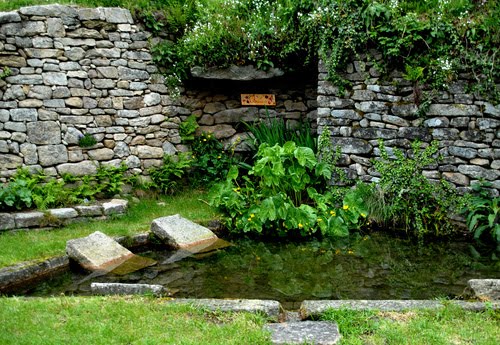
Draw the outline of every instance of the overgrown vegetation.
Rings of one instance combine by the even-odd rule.
[[[330,167],[326,163],[318,161],[314,153],[310,148],[298,146],[293,142],[287,142],[282,146],[278,145],[270,146],[266,143],[260,145],[254,165],[247,173],[240,176],[238,168],[234,166],[229,173],[226,181],[215,186],[211,191],[211,204],[221,209],[228,216],[224,219],[229,229],[240,232],[251,232],[282,236],[287,235],[294,236],[298,234],[305,236],[318,232],[325,235],[344,236],[349,235],[349,230],[359,228],[366,214],[362,202],[352,193],[347,193],[342,206],[338,204],[339,200],[327,188],[331,175]]]
[[[362,56],[373,47],[384,57],[376,62],[377,68],[383,72],[395,67],[404,72],[419,71],[418,84],[441,90],[462,72],[472,78],[471,89],[498,101],[500,96],[497,84],[500,77],[500,68],[497,63],[500,32],[498,22],[500,7],[497,0],[480,1],[470,0],[410,0],[406,1],[390,0],[300,0],[259,0],[167,0],[139,1],[121,0],[66,0],[57,2],[75,3],[90,6],[120,6],[128,8],[151,31],[162,38],[153,48],[155,62],[162,65],[170,83],[174,85],[189,76],[189,69],[194,66],[205,67],[250,64],[262,69],[276,67],[296,69],[315,65],[320,57],[326,63],[331,81],[341,87],[349,85],[342,74],[349,59]],[[47,3],[46,1],[31,0],[2,2],[0,9],[7,10],[28,4]]]
[[[365,197],[371,218],[381,224],[389,224],[394,229],[403,229],[421,240],[428,235],[438,236],[445,236],[451,233],[454,228],[449,217],[450,212],[458,213],[461,199],[451,186],[444,181],[438,181],[432,182],[422,174],[424,170],[438,163],[438,142],[433,142],[422,150],[420,141],[415,141],[412,145],[412,150],[405,154],[396,148],[392,150],[395,159],[391,159],[383,141],[379,140],[379,146],[381,159],[374,161],[374,167],[381,176],[377,186],[373,186]]]
[[[127,168],[124,164],[118,167],[100,165],[97,169],[96,175],[87,175],[79,177],[68,174],[64,174],[61,180],[48,176],[42,171],[32,173],[26,168],[21,168],[17,170],[16,174],[11,177],[9,182],[0,186],[0,210],[8,211],[16,209],[18,210],[35,207],[42,210],[55,207],[71,205],[90,201],[96,198],[104,198],[111,197],[121,192],[121,189],[127,179],[124,174]]]
[[[466,215],[466,222],[469,229],[473,233],[476,240],[481,240],[487,243],[490,242],[496,243],[496,245],[500,245],[500,197],[492,197],[491,192],[486,188],[491,186],[487,183],[480,183],[472,185],[473,192],[468,201],[467,207],[461,211]]]

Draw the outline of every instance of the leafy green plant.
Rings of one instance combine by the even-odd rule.
[[[163,166],[156,168],[152,168],[148,171],[153,183],[152,187],[160,190],[165,194],[174,194],[178,189],[180,182],[190,167],[192,161],[187,153],[179,153],[177,156],[165,155],[163,159]]]
[[[95,176],[95,182],[94,184],[98,193],[100,193],[104,197],[111,197],[117,194],[120,194],[122,186],[125,184],[125,178],[124,174],[128,168],[125,163],[121,162],[120,166],[116,167],[109,165],[100,165],[97,169]]]
[[[233,154],[233,149],[226,150],[221,142],[211,133],[202,132],[198,137],[197,135],[191,144],[192,156],[191,169],[188,176],[190,183],[196,186],[209,186],[218,181],[225,179],[230,168],[233,164],[237,164],[237,161]]]
[[[412,144],[412,151],[406,155],[398,149],[393,149],[395,159],[390,158],[382,140],[379,140],[380,159],[374,161],[374,166],[380,174],[379,186],[369,199],[368,209],[371,216],[377,221],[382,223],[393,222],[394,229],[403,228],[410,236],[418,238],[421,242],[427,235],[441,236],[448,235],[453,232],[454,228],[449,218],[448,214],[460,200],[452,188],[444,181],[433,183],[421,174],[426,167],[437,163],[438,158],[436,154],[438,149],[438,143],[434,142],[423,149],[420,142],[416,141]]]
[[[328,127],[324,127],[319,137],[317,147],[318,153],[320,160],[328,164],[332,172],[333,179],[332,182],[337,185],[344,184],[349,184],[350,182],[344,170],[343,170],[337,166],[339,161],[341,157],[341,152],[340,147],[336,147],[332,146],[330,130]]]
[[[78,145],[83,148],[91,147],[97,144],[97,140],[91,134],[87,133],[84,134],[84,135],[80,137],[78,141]]]
[[[246,232],[275,236],[307,236],[317,232],[332,236],[348,236],[349,230],[361,227],[365,215],[361,200],[352,195],[346,195],[344,202],[338,203],[339,199],[325,188],[331,176],[331,171],[326,163],[318,161],[312,149],[298,146],[293,142],[287,142],[283,146],[277,145],[271,146],[265,143],[260,145],[255,163],[246,175],[239,176],[238,168],[233,166],[229,172],[226,181],[215,185],[210,192],[210,203],[220,209],[226,215],[225,224],[231,231]]]
[[[57,207],[80,203],[91,200],[97,197],[110,197],[115,195],[121,193],[121,187],[127,181],[123,173],[128,169],[123,163],[120,167],[104,166],[100,166],[95,175],[88,175],[79,177],[68,174],[63,175],[61,180],[47,176],[41,171],[33,173],[26,169],[18,169],[15,175],[11,177],[10,181],[0,187],[0,210],[21,209],[30,208],[34,206],[42,210],[53,207]]]
[[[179,134],[183,142],[191,142],[195,139],[195,135],[196,131],[199,127],[197,120],[195,115],[190,115],[192,116],[187,117],[187,119],[179,124]]]
[[[4,66],[1,71],[0,74],[0,80],[1,80],[11,75],[12,72],[9,67],[5,66]]]
[[[490,193],[487,189],[489,185],[486,183],[473,184],[473,194],[468,200],[466,207],[462,211],[466,216],[466,223],[470,231],[474,233],[474,237],[476,240],[485,239],[489,241],[491,240],[497,244],[500,244],[500,197],[492,197]]]
[[[0,186],[0,209],[10,209],[14,208],[17,209],[30,208],[33,202],[31,190],[28,188],[26,180],[18,179],[9,182],[9,183],[3,186]]]

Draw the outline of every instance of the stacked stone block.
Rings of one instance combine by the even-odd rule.
[[[340,147],[342,154],[339,164],[344,168],[350,177],[368,181],[376,181],[378,175],[372,166],[372,159],[379,157],[378,139],[383,139],[389,153],[396,147],[404,151],[410,149],[412,141],[419,140],[425,144],[435,140],[439,141],[440,154],[443,158],[437,167],[431,167],[424,173],[431,179],[443,178],[462,190],[467,188],[475,181],[484,180],[492,183],[498,194],[500,187],[500,105],[491,103],[479,96],[467,91],[468,75],[461,75],[459,80],[451,84],[448,89],[437,95],[430,106],[423,114],[419,114],[418,107],[415,103],[414,86],[402,78],[402,74],[396,71],[391,74],[389,80],[381,78],[372,61],[382,58],[374,51],[369,57],[349,64],[345,76],[352,84],[352,88],[342,93],[327,80],[327,71],[323,63],[319,64],[318,93],[318,131],[328,130],[331,134],[333,146]]]
[[[50,5],[25,7],[17,11],[0,13],[0,67],[8,67],[12,74],[0,81],[0,177],[5,178],[13,174],[16,168],[23,166],[43,170],[50,175],[59,175],[63,173],[82,175],[94,173],[99,164],[119,165],[122,161],[132,170],[141,172],[151,166],[160,164],[165,151],[175,151],[174,145],[179,143],[177,114],[170,111],[175,104],[167,94],[167,90],[149,51],[149,34],[135,26],[129,10],[114,8],[80,8],[69,6]],[[86,133],[93,135],[99,143],[88,149],[82,149],[78,144],[79,138]]]

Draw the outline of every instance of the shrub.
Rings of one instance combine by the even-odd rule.
[[[159,190],[166,194],[174,194],[178,189],[180,182],[190,167],[192,161],[187,153],[181,153],[176,156],[165,155],[163,159],[163,165],[157,168],[153,168],[148,171],[152,180],[152,184],[150,186]]]
[[[110,197],[120,193],[122,185],[127,181],[123,173],[128,169],[123,163],[120,167],[102,166],[99,167],[96,174],[79,177],[67,174],[60,179],[46,176],[42,171],[32,173],[25,169],[18,169],[15,175],[11,177],[10,181],[0,187],[0,210],[23,209],[30,208],[34,206],[41,210],[53,207],[65,206],[84,202],[99,197],[101,198]]]
[[[198,186],[210,187],[212,184],[225,178],[230,168],[233,164],[237,164],[237,161],[234,155],[233,149],[226,150],[221,142],[211,133],[202,132],[198,137],[197,135],[191,144],[192,155],[191,168],[189,171],[188,178],[191,184]]]
[[[314,153],[310,148],[297,146],[294,142],[287,142],[282,146],[278,145],[270,146],[265,143],[260,145],[255,163],[247,175],[239,176],[239,169],[233,166],[228,175],[227,180],[214,186],[210,192],[210,203],[226,214],[225,221],[228,228],[233,231],[254,233],[275,236],[306,236],[316,233],[333,236],[347,236],[350,229],[355,229],[360,227],[366,214],[363,210],[362,201],[347,193],[343,204],[338,204],[334,193],[326,190],[332,172],[326,163],[318,161]]]
[[[444,181],[431,182],[422,174],[425,167],[435,164],[438,159],[436,155],[438,148],[438,143],[434,142],[422,150],[420,142],[416,141],[412,144],[412,152],[406,155],[398,149],[394,149],[395,159],[391,159],[381,139],[379,143],[381,159],[374,161],[374,166],[381,175],[378,186],[367,200],[367,205],[370,215],[377,221],[383,223],[391,223],[395,229],[402,228],[411,236],[423,240],[427,235],[442,236],[450,234],[454,228],[448,216],[449,212],[453,211],[461,200],[448,183]]]
[[[466,223],[469,229],[473,233],[476,240],[483,240],[486,242],[492,242],[498,245],[500,244],[500,197],[492,197],[487,188],[490,185],[486,183],[480,183],[472,185],[473,191],[472,195],[468,200],[467,206],[463,209],[462,213],[466,215]]]
[[[79,138],[78,145],[83,148],[91,147],[97,144],[97,140],[90,134],[89,133],[85,133],[84,135]]]

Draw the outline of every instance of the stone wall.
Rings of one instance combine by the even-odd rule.
[[[4,181],[22,166],[45,171],[48,175],[57,176],[63,173],[82,175],[94,173],[99,164],[118,165],[123,162],[134,172],[147,173],[147,169],[161,164],[163,155],[185,150],[178,132],[179,123],[192,113],[197,116],[202,130],[214,132],[216,136],[227,143],[240,142],[245,130],[240,121],[252,121],[260,116],[265,118],[265,110],[257,107],[241,107],[240,93],[274,93],[277,97],[277,106],[270,110],[271,115],[277,114],[293,122],[306,115],[314,119],[316,111],[316,83],[305,85],[303,77],[291,85],[288,78],[275,78],[269,82],[208,81],[197,77],[189,83],[178,98],[171,97],[149,51],[149,34],[135,24],[129,10],[114,8],[80,8],[71,6],[49,5],[25,7],[17,11],[0,13],[0,68],[9,67],[12,74],[0,81],[0,182]],[[78,146],[79,138],[88,132],[99,142],[89,149]],[[237,149],[245,149],[241,143]],[[260,70],[259,78],[265,76]]]
[[[468,187],[473,182],[482,179],[491,182],[496,189],[500,191],[500,105],[491,104],[482,98],[467,91],[468,75],[461,75],[460,80],[450,85],[449,90],[436,95],[424,115],[419,115],[414,100],[413,86],[402,78],[402,74],[396,71],[392,72],[389,79],[383,79],[370,61],[382,58],[374,52],[370,58],[348,64],[345,77],[352,82],[352,88],[342,93],[327,80],[326,68],[320,62],[318,86],[318,131],[330,130],[333,145],[340,147],[342,154],[340,165],[347,171],[349,176],[367,181],[377,181],[377,172],[372,168],[371,159],[379,157],[378,138],[383,139],[389,153],[396,147],[404,151],[410,148],[411,143],[417,139],[426,143],[435,140],[439,141],[440,153],[443,157],[438,166],[425,171],[426,176],[432,179],[444,178],[462,190]]]
[[[172,144],[180,143],[172,100],[169,96],[150,54],[148,40],[151,35],[134,25],[130,11],[117,8],[100,8],[92,9],[55,5],[23,7],[18,11],[0,13],[0,67],[7,66],[13,72],[0,82],[0,171],[3,178],[10,176],[17,167],[24,166],[45,170],[50,176],[68,172],[78,175],[94,173],[99,163],[117,165],[124,161],[130,169],[141,171],[161,159],[165,151],[172,151]],[[79,138],[86,133],[92,134],[99,143],[88,149],[82,149],[78,144]]]

